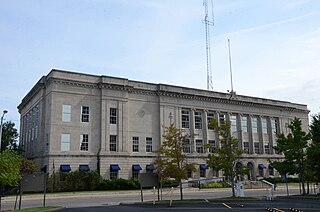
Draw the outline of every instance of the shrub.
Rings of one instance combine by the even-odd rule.
[[[202,184],[201,183],[200,188],[226,188],[231,187],[231,185],[225,182],[210,182],[212,183]]]

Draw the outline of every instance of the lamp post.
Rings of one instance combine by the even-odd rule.
[[[4,115],[9,112],[7,110],[3,110],[3,114],[1,118],[0,127],[0,152],[1,154],[1,150],[2,138],[2,131],[3,123]]]

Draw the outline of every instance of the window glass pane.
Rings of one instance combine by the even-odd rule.
[[[88,151],[88,147],[89,143],[88,138],[88,134],[82,134],[80,140],[81,138],[80,143],[81,141],[80,146],[80,151]]]
[[[189,110],[182,110],[182,128],[189,128],[190,115]]]
[[[237,116],[233,115],[230,116],[231,127],[231,131],[232,133],[237,132]]]
[[[70,149],[70,134],[61,134],[61,151],[69,151]]]
[[[87,106],[82,106],[81,111],[81,122],[89,122],[89,107]]]
[[[262,130],[264,134],[267,134],[268,132],[268,128],[267,119],[266,118],[262,118]]]
[[[148,137],[146,139],[146,152],[152,152],[153,150],[152,138]]]
[[[132,140],[132,151],[135,152],[139,152],[139,137],[133,137]]]
[[[202,129],[202,112],[198,111],[196,111],[195,114],[195,129]]]
[[[204,153],[203,142],[202,140],[196,140],[196,152],[199,153]]]
[[[117,109],[115,108],[110,108],[110,124],[117,124]]]
[[[212,112],[208,112],[207,115],[208,129],[214,130],[212,129],[214,128],[210,126],[210,123],[211,121],[214,117],[214,113]]]
[[[110,151],[117,151],[117,136],[115,135],[110,135]]]
[[[190,140],[188,139],[184,141],[184,148],[183,149],[184,153],[191,153],[191,151]]]
[[[258,122],[257,118],[253,117],[252,120],[252,131],[253,133],[257,133],[258,131]]]
[[[215,140],[209,140],[208,143],[210,144],[209,151],[210,153],[211,151],[211,153],[215,150],[216,146]]]

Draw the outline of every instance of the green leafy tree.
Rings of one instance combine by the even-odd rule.
[[[214,148],[212,152],[208,156],[207,165],[217,171],[222,170],[225,177],[231,181],[232,187],[232,196],[235,196],[235,190],[234,185],[236,175],[242,175],[249,172],[246,168],[242,167],[236,167],[236,163],[239,161],[239,157],[243,154],[243,150],[238,149],[239,143],[238,139],[232,136],[231,131],[231,121],[226,121],[220,125],[218,123],[216,119],[212,119],[209,124],[210,128],[211,126],[219,136],[220,144],[220,148]]]
[[[312,119],[310,127],[310,133],[312,141],[310,145],[307,150],[307,165],[312,173],[310,174],[313,176],[313,180],[318,181],[320,180],[320,114],[312,115]]]
[[[304,132],[301,127],[301,120],[298,118],[294,118],[292,122],[288,126],[291,132],[286,136],[283,133],[277,134],[277,144],[274,148],[276,152],[284,154],[284,160],[275,162],[273,162],[274,168],[278,170],[282,175],[287,173],[292,174],[298,174],[301,182],[302,188],[302,193],[306,195],[305,186],[305,179],[306,157],[307,157],[306,150],[308,146],[308,141],[310,137],[308,133]]]
[[[188,162],[186,154],[184,153],[184,149],[186,146],[186,140],[191,138],[191,136],[185,133],[182,129],[178,129],[175,125],[171,124],[169,127],[165,127],[164,132],[164,136],[163,134],[164,141],[160,148],[156,152],[160,153],[159,158],[155,160],[153,164],[156,166],[156,169],[162,179],[173,178],[177,180],[180,185],[180,198],[183,199],[182,180],[188,178],[187,173],[189,171],[195,171],[195,164]]]
[[[20,155],[17,152],[9,150],[4,150],[0,155],[0,185],[5,186],[3,185],[9,186],[13,186],[18,185],[19,182],[21,178],[20,171],[21,160],[22,160]]]
[[[1,150],[2,151],[3,151],[7,149],[12,150],[18,150],[18,142],[17,140],[19,135],[14,123],[10,121],[3,123],[2,133]]]

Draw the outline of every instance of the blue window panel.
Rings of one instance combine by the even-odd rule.
[[[200,170],[206,170],[207,169],[206,164],[200,164]]]
[[[79,165],[79,170],[86,171],[90,171],[90,169],[89,165]]]
[[[139,165],[132,165],[132,170],[137,171],[143,170],[142,169],[140,165]]]
[[[67,172],[71,171],[71,169],[70,165],[60,165],[60,171],[63,172]]]
[[[253,168],[253,164],[252,163],[248,163],[247,166],[250,170],[251,169]]]
[[[269,164],[269,169],[273,169],[273,168],[272,164]]]
[[[117,164],[112,164],[114,165],[110,165],[110,170],[113,171],[117,171],[121,170],[120,166]]]
[[[259,164],[258,167],[260,169],[265,169],[266,168],[263,164]]]

